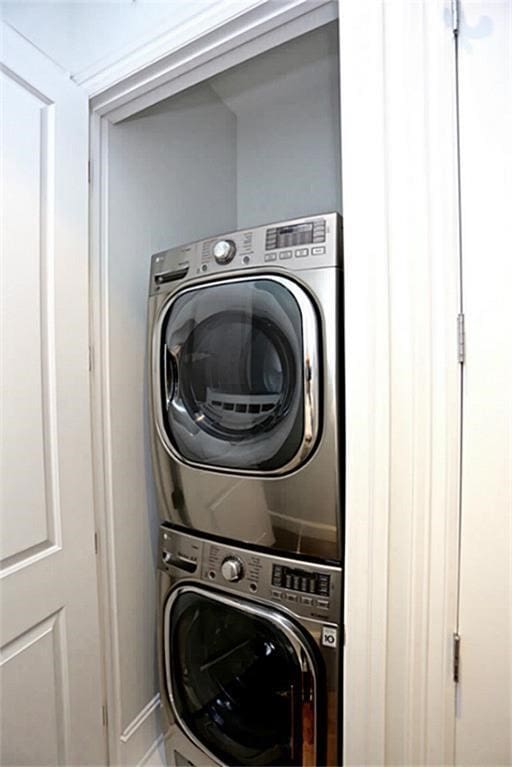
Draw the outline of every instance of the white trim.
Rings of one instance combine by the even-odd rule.
[[[334,20],[337,15],[336,4],[330,0],[265,0],[260,4],[222,25],[206,28],[200,35],[176,40],[176,45],[167,55],[156,62],[148,62],[132,76],[95,96],[91,102],[94,112],[107,116],[111,122],[117,122],[159,101],[259,54],[294,37]]]
[[[384,77],[382,72],[384,4],[340,2],[340,45],[344,227],[345,317],[347,463],[347,480],[345,560],[345,608],[346,642],[344,662],[344,765],[376,765],[385,763],[387,614],[387,563],[388,555],[390,392],[389,347],[389,275],[385,104]],[[352,79],[343,73],[358,72]]]
[[[137,715],[120,736],[121,763],[127,765],[142,764],[150,758],[159,744],[162,738],[160,716],[160,697],[157,693]]]
[[[159,751],[160,747],[163,745],[164,739],[164,735],[159,735],[155,740],[139,762],[137,767],[142,767],[150,762],[151,758],[155,752]],[[164,763],[160,757],[157,762],[155,760],[155,764],[164,765]]]
[[[152,32],[138,38],[138,46],[128,45],[101,60],[72,75],[72,80],[86,90],[91,98],[131,76],[148,65],[156,62],[168,55],[172,51],[193,40],[201,37],[212,30],[220,27],[266,2],[266,0],[238,0],[230,3],[212,2],[206,10],[195,13],[179,25],[172,25],[157,34]]]
[[[347,459],[345,713],[345,764],[450,764],[453,756],[453,687],[450,677],[450,641],[456,610],[458,485],[460,397],[456,339],[458,302],[457,187],[453,41],[441,1],[375,3],[371,0],[343,0],[340,4],[342,144],[346,291]]]
[[[108,316],[108,262],[104,255],[108,250],[108,123],[93,112],[90,123],[90,150],[97,172],[92,175],[90,186],[90,276],[91,332],[93,355],[91,379],[91,397],[95,515],[97,531],[99,535],[98,576],[104,670],[107,695],[109,759],[111,763],[120,764],[121,758],[118,734],[122,731],[120,703],[121,699],[121,677],[119,651],[118,609],[116,587],[116,571],[111,467],[112,463],[111,428],[109,411],[110,393],[109,381]]]
[[[124,730],[120,737],[121,742],[126,743],[130,740],[137,731],[145,722],[160,706],[160,695],[158,692],[137,715]]]

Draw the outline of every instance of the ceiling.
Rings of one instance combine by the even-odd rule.
[[[21,0],[0,0],[0,14],[3,19],[73,77],[80,80],[83,73],[115,62],[147,42],[170,30],[183,24],[219,4],[232,7],[234,13],[251,4],[248,0],[58,0],[36,2]]]

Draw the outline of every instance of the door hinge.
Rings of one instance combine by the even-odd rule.
[[[92,165],[91,160],[88,160],[88,182],[90,185],[92,178]]]
[[[98,554],[99,548],[99,536],[97,530],[94,534],[94,550],[96,555]]]
[[[89,345],[88,350],[88,368],[90,372],[92,371],[93,361],[93,352],[92,347],[93,346]]]
[[[102,707],[102,723],[104,727],[108,727],[108,713],[107,706],[105,703]]]
[[[460,313],[457,318],[457,339],[458,361],[459,363],[463,364],[465,360],[465,317],[463,313]]]
[[[457,36],[459,31],[459,0],[451,0],[451,11],[452,31],[455,37]]]
[[[453,635],[453,681],[455,684],[459,684],[460,674],[460,654],[461,638],[459,633],[455,632]]]

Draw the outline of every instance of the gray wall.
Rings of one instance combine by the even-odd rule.
[[[288,218],[341,209],[341,174],[338,37],[336,23],[332,23],[270,51],[213,79],[212,86],[237,117],[237,192],[239,228]]]

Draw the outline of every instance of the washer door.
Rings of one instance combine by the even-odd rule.
[[[313,765],[318,763],[317,714],[318,669],[305,637],[285,616],[263,607],[190,586],[185,586],[173,591],[166,605],[164,620],[164,654],[168,694],[178,723],[195,744],[225,765]]]
[[[164,306],[155,333],[154,356],[156,421],[160,437],[173,457],[191,465],[252,473],[282,473],[298,466],[313,449],[318,431],[318,332],[315,311],[310,297],[294,281],[278,277],[252,277],[227,280],[181,291]]]

